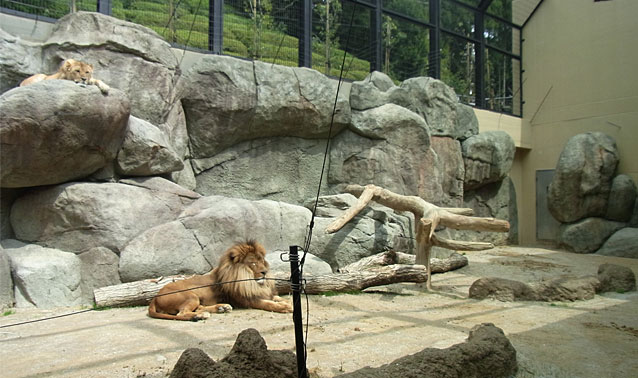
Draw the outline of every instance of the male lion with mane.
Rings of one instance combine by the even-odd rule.
[[[100,80],[93,78],[92,79],[93,65],[72,59],[67,59],[62,62],[60,67],[56,73],[51,75],[40,74],[36,74],[23,80],[20,84],[21,87],[36,83],[41,81],[55,79],[74,81],[76,83],[88,85],[95,85],[100,89],[102,93],[108,93],[110,87]]]
[[[274,281],[268,279],[269,264],[265,259],[266,251],[262,245],[250,239],[250,241],[235,244],[224,253],[220,259],[218,266],[209,273],[204,275],[196,275],[190,278],[165,285],[153,299],[149,305],[148,313],[150,317],[175,320],[198,320],[208,318],[211,313],[222,313],[231,311],[233,307],[246,308],[251,308],[283,313],[292,312],[292,305],[276,295]]]

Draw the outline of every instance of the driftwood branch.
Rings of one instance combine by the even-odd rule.
[[[363,186],[357,185],[348,185],[345,191],[359,197],[357,202],[326,228],[326,233],[334,233],[340,229],[353,218],[372,201],[376,202],[400,212],[406,211],[411,213],[415,216],[416,252],[415,263],[425,265],[428,274],[427,287],[431,289],[431,264],[430,259],[431,247],[436,245],[445,248],[456,250],[482,250],[494,247],[491,243],[453,241],[437,237],[434,232],[438,226],[443,226],[458,229],[481,231],[504,232],[509,231],[509,222],[492,218],[474,217],[468,215],[472,213],[470,209],[454,209],[438,207],[417,196],[410,196],[400,195],[383,188],[372,185]]]
[[[119,307],[124,306],[147,305],[163,286],[169,283],[191,277],[183,275],[179,275],[153,279],[149,279],[98,288],[94,290],[94,297],[96,306],[101,307]]]

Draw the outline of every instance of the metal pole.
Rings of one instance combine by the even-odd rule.
[[[306,368],[305,347],[303,337],[303,330],[301,302],[301,281],[298,252],[298,246],[289,246],[289,256],[291,271],[291,286],[293,297],[293,318],[295,334],[297,364],[298,376],[300,378],[308,378],[308,373]]]

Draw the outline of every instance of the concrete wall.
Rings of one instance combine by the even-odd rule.
[[[524,28],[523,63],[525,72],[523,90],[524,102],[524,123],[530,125],[530,151],[521,156],[522,186],[517,193],[522,204],[519,208],[519,224],[521,244],[532,244],[536,242],[535,189],[535,171],[555,168],[559,155],[568,139],[577,134],[590,131],[601,131],[615,138],[620,152],[619,173],[630,174],[638,183],[638,64],[638,46],[635,42],[638,38],[638,0],[617,0],[601,2],[578,0],[545,0]]]

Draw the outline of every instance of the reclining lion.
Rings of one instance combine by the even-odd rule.
[[[92,65],[73,59],[65,59],[62,63],[57,72],[51,75],[40,74],[36,74],[25,79],[20,84],[20,86],[24,86],[36,83],[45,80],[57,79],[64,80],[70,80],[80,84],[91,85],[95,85],[104,93],[108,93],[110,87],[99,79],[92,78],[93,69]]]
[[[232,311],[233,307],[261,309],[274,312],[287,313],[292,312],[292,305],[276,295],[274,281],[268,279],[269,264],[265,259],[266,251],[260,244],[254,241],[249,241],[236,244],[226,251],[220,259],[218,266],[209,273],[204,275],[197,275],[187,279],[170,283],[164,286],[149,304],[148,315],[155,318],[178,320],[198,320],[208,318],[211,313],[220,313]]]

